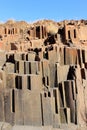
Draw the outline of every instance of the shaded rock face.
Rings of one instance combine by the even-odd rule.
[[[29,24],[23,21],[20,22],[10,21],[4,24],[0,24],[0,121],[7,122],[13,125],[34,126],[42,128],[47,126],[51,126],[53,128],[62,129],[67,130],[65,129],[74,130],[78,130],[78,128],[86,128],[87,122],[87,62],[87,34],[86,36],[87,30],[87,25],[85,20],[77,21],[65,21],[57,23],[53,21],[46,20],[42,20],[32,24]]]

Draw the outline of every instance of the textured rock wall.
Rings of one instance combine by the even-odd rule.
[[[77,127],[86,127],[87,119],[87,104],[86,100],[87,96],[86,92],[87,86],[87,64],[86,31],[86,21],[65,21],[58,23],[52,21],[48,21],[40,21],[36,23],[31,25],[24,22],[16,22],[8,21],[7,23],[0,25],[1,29],[0,35],[2,36],[0,40],[2,46],[0,52],[0,121],[7,122],[13,125],[25,125],[38,126],[42,127],[51,126],[58,129],[61,128],[65,129],[70,129],[74,130],[73,128],[77,129]],[[83,27],[85,29],[85,33],[84,31]],[[65,128],[63,126],[65,123]]]

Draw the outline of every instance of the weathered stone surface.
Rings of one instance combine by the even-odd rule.
[[[63,130],[85,130],[87,123],[87,64],[87,20],[73,21],[63,21],[58,23],[53,21],[46,20],[42,20],[32,24],[27,23],[23,21],[21,22],[9,21],[3,24],[0,24],[0,121],[7,122],[15,126],[12,128],[13,130],[18,129],[44,129],[55,130],[53,129],[61,130],[63,127]],[[5,128],[5,126],[1,123],[0,129],[5,130],[11,129],[7,124]],[[24,125],[22,126],[17,126],[15,125]]]
[[[8,123],[4,122],[0,122],[0,130],[12,130],[12,126]]]

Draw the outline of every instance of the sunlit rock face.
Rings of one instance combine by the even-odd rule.
[[[18,21],[10,20],[5,23],[0,23],[0,123],[1,121],[0,130],[7,130],[14,129],[12,130],[33,129],[43,129],[74,130],[83,130],[87,129],[86,127],[87,119],[87,61],[87,20],[73,21],[75,20],[67,21],[57,22],[49,20],[41,20],[30,24],[24,21]]]

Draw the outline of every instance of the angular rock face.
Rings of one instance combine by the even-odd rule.
[[[27,125],[39,127],[40,126],[45,128],[47,126],[52,126],[52,128],[70,129],[76,128],[81,126],[85,128],[87,124],[87,44],[87,21],[82,20],[80,21],[65,21],[58,23],[51,21],[47,20],[43,20],[33,24],[29,24],[23,21],[20,22],[10,21],[4,24],[0,24],[0,122],[4,121],[9,123],[13,125]],[[65,124],[65,128],[64,128],[63,124]]]

